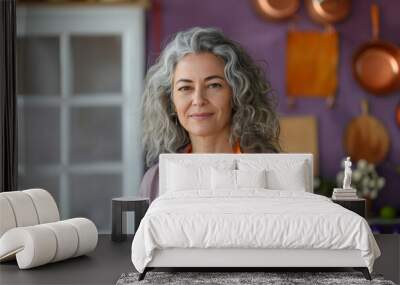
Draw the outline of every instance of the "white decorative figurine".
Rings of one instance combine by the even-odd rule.
[[[343,184],[342,188],[334,188],[334,190],[332,194],[332,199],[335,200],[351,200],[358,199],[357,194],[357,190],[351,187],[352,174],[352,170],[351,167],[352,163],[349,156],[348,156],[344,162],[344,175]]]
[[[350,160],[350,157],[347,157],[345,163],[344,162],[345,167],[344,172],[343,189],[352,189],[351,184],[352,171],[351,167],[352,163]]]

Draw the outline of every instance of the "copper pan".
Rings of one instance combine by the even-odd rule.
[[[373,36],[373,40],[361,46],[356,52],[353,57],[353,72],[356,79],[364,89],[376,95],[383,95],[400,88],[400,52],[399,48],[392,44],[379,39],[379,12],[377,4],[372,4],[371,9],[371,15]]]
[[[300,5],[300,0],[253,0],[252,2],[255,8],[259,15],[268,20],[282,20],[287,19],[294,15],[298,9]]]
[[[351,0],[323,0],[325,1],[317,0],[306,0],[306,6],[310,17],[315,21],[319,23],[326,24],[331,24],[340,21],[344,19],[349,15],[351,8]]]

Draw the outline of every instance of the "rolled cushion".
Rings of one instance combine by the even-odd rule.
[[[55,236],[50,229],[41,225],[34,226],[13,228],[5,233],[0,239],[0,261],[13,259],[13,256],[16,255],[17,262],[20,269],[26,269],[42,265],[51,262],[57,250],[57,241]]]
[[[0,193],[0,211],[1,215],[0,224],[0,237],[8,230],[15,227],[22,227],[58,221],[60,218],[57,206],[53,198],[49,192],[43,189],[30,189],[22,191],[13,191]]]
[[[63,222],[67,223],[75,227],[75,229],[78,233],[79,241],[78,247],[74,255],[74,257],[82,255],[94,250],[97,244],[98,240],[98,232],[96,227],[94,223],[86,218],[74,218],[72,219],[64,220]]]
[[[29,195],[20,191],[13,191],[9,192],[5,192],[1,193],[1,196],[7,199],[13,211],[16,224],[17,227],[22,227],[35,225],[39,223],[38,216],[34,205],[32,200]]]
[[[59,221],[60,219],[58,208],[53,198],[49,192],[43,189],[29,189],[21,192],[29,195],[33,202],[39,219],[39,224],[49,223]]]
[[[0,238],[0,261],[8,260],[16,255],[17,262],[20,269],[26,269],[42,265],[47,263],[54,262],[85,254],[95,249],[98,239],[98,234],[96,226],[90,220],[83,218],[75,218],[73,219],[26,227],[20,227],[9,230]]]
[[[0,237],[6,232],[10,229],[14,228],[18,225],[16,225],[16,220],[10,203],[7,198],[6,198],[0,194]]]
[[[79,240],[78,233],[73,226],[67,223],[62,221],[58,222],[45,224],[43,226],[48,228],[52,231],[55,236],[57,243],[57,249],[55,254],[51,262],[55,262],[69,258],[75,255],[78,248]]]

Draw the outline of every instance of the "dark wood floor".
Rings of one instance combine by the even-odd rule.
[[[110,235],[100,235],[97,247],[94,251],[86,256],[83,256],[26,270],[19,270],[16,262],[9,262],[0,264],[0,285],[17,284],[115,284],[122,273],[135,271],[130,258],[132,237],[128,238],[127,241],[119,243],[112,242]]]
[[[130,237],[124,242],[118,243],[112,242],[109,235],[100,235],[98,245],[95,251],[91,253],[87,256],[83,256],[27,270],[19,270],[16,261],[0,264],[0,285],[17,284],[115,284],[122,273],[131,272],[135,270],[131,262],[130,256],[130,252],[132,237]],[[393,281],[396,283],[400,283],[400,235],[374,235],[382,252],[382,256],[377,260],[373,272],[383,274],[385,278]]]

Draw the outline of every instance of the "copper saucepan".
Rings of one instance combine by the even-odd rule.
[[[331,24],[340,21],[344,19],[349,15],[351,8],[351,0],[326,0],[322,1],[316,0],[306,0],[306,5],[308,13],[311,18],[318,23],[325,24]]]
[[[268,20],[283,20],[289,18],[295,14],[298,9],[300,5],[300,0],[253,0],[252,2],[257,11],[259,15]]]
[[[392,44],[379,39],[379,12],[377,4],[372,4],[371,9],[371,13],[373,40],[361,46],[356,52],[353,57],[353,72],[355,77],[362,87],[373,94],[380,95],[384,95],[396,89],[400,88],[400,52],[399,48]]]

